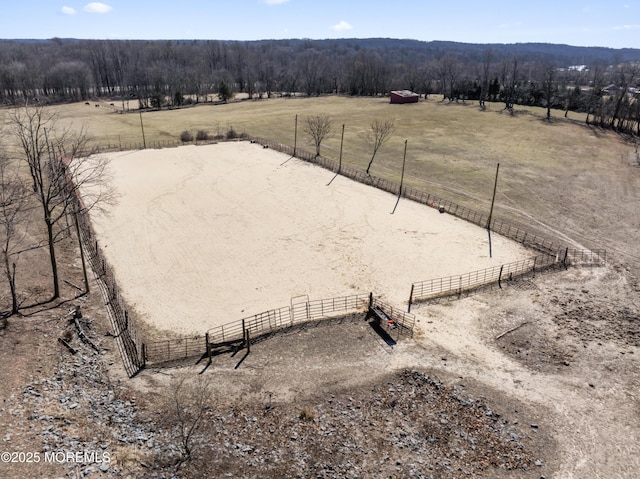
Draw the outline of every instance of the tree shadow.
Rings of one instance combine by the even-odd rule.
[[[51,299],[45,300],[26,306],[20,307],[20,313],[22,317],[30,317],[42,312],[52,310],[64,305],[69,304],[86,295],[86,291],[78,294],[71,298],[62,300],[58,299]],[[25,310],[30,310],[35,308],[39,308],[34,311],[25,312]]]

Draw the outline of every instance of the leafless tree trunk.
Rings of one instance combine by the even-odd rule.
[[[316,152],[316,156],[320,156],[320,148],[323,141],[330,136],[332,128],[332,122],[329,116],[325,115],[317,115],[311,116],[305,118],[303,131],[308,135],[315,147]]]
[[[15,168],[3,154],[0,158],[0,253],[2,257],[3,272],[8,281],[12,303],[10,315],[19,314],[19,306],[16,283],[16,266],[20,253],[27,221],[26,213],[28,206],[27,195],[28,191],[18,175]]]
[[[367,142],[372,146],[372,156],[367,167],[366,172],[368,175],[377,152],[391,136],[395,129],[393,120],[379,121],[381,120],[375,120],[370,124],[371,130],[367,132],[366,137]]]
[[[503,78],[502,83],[504,90],[505,109],[513,115],[514,113],[514,107],[516,96],[516,90],[519,72],[517,56],[514,56],[511,65],[510,65],[506,62],[503,63],[502,78]],[[511,72],[507,69],[511,66]]]
[[[482,67],[481,82],[481,89],[479,103],[481,109],[485,111],[485,102],[488,95],[489,85],[489,77],[492,63],[493,59],[493,54],[491,50],[486,50],[483,55]]]
[[[210,382],[196,379],[187,380],[185,376],[170,385],[169,393],[165,399],[165,414],[164,419],[168,427],[176,432],[180,450],[180,456],[175,464],[176,471],[191,460],[194,451],[197,446],[195,442],[196,436],[205,415],[211,406]]]
[[[57,239],[67,230],[56,227],[58,222],[77,207],[79,212],[86,211],[98,205],[112,202],[115,198],[113,190],[109,186],[107,169],[108,161],[104,157],[92,156],[88,147],[89,137],[84,129],[74,133],[71,129],[57,129],[56,115],[43,107],[26,105],[12,111],[10,119],[15,136],[19,141],[24,154],[24,159],[29,168],[32,184],[33,194],[42,208],[43,220],[46,226],[54,289],[52,300],[57,299],[60,295],[59,281],[55,246]],[[80,199],[82,189],[82,202]]]
[[[551,120],[551,109],[553,101],[555,86],[556,69],[552,66],[549,65],[545,68],[543,86],[543,90],[545,95],[546,109],[546,119],[549,123]]]

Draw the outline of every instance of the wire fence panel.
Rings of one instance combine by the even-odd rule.
[[[205,336],[185,337],[152,342],[144,345],[146,364],[157,364],[207,354],[207,337],[210,347],[215,347],[245,340],[246,331],[252,340],[308,321],[319,320],[343,314],[366,311],[369,301],[369,295],[352,295],[347,296],[295,303],[291,307],[287,306],[262,312],[245,318],[209,329]]]
[[[311,301],[307,302],[308,320],[321,319],[340,314],[362,311],[366,311],[369,301],[369,295],[354,295]]]
[[[75,194],[71,199],[70,210],[74,211],[80,234],[80,240],[83,248],[87,254],[88,261],[94,273],[107,307],[107,312],[113,328],[113,334],[127,374],[131,377],[138,373],[144,366],[144,356],[142,350],[142,344],[136,332],[135,326],[129,317],[125,302],[121,295],[113,270],[107,261],[102,250],[99,246],[92,228],[88,213],[76,188]],[[71,177],[66,180],[72,182]],[[73,191],[73,184],[69,186]]]
[[[563,250],[559,250],[554,254],[545,254],[522,260],[455,276],[451,276],[426,280],[412,283],[409,304],[419,301],[453,295],[460,295],[464,291],[468,291],[491,284],[514,279],[521,276],[557,266],[580,265],[604,265],[606,261],[606,250],[572,250],[567,248]]]
[[[415,324],[415,315],[411,314],[393,306],[392,305],[377,298],[374,298],[372,302],[372,308],[380,308],[384,313],[393,323],[393,328],[398,330],[396,334],[398,338],[402,335],[408,335],[412,338]],[[388,330],[391,325],[387,325]]]
[[[204,354],[206,351],[206,341],[204,336],[194,336],[192,337],[184,337],[153,342],[149,343],[145,343],[145,356],[146,364],[150,364],[166,362],[178,360]]]
[[[120,353],[127,373],[133,377],[146,363],[161,363],[205,353],[208,346],[244,340],[246,330],[252,338],[306,322],[366,310],[370,299],[397,323],[402,330],[413,332],[415,317],[377,299],[363,295],[355,295],[296,303],[288,307],[274,309],[210,329],[205,337],[199,336],[171,339],[143,344],[137,334],[117,284],[114,273],[98,243],[80,197],[75,196],[76,208],[81,240],[87,252],[87,257],[101,287]],[[543,253],[533,258],[460,275],[439,278],[413,283],[409,303],[439,296],[457,294],[489,284],[506,280],[558,265],[601,265],[606,263],[606,250],[595,251],[562,249],[547,239],[531,233],[522,227],[493,218],[489,226],[487,215],[413,188],[403,187],[401,192],[398,183],[371,175],[363,171],[328,158],[270,140],[245,136],[250,141],[317,165],[357,181],[429,206],[500,234]],[[102,145],[96,149],[101,152],[150,148],[167,148],[182,145],[179,140],[159,140],[145,144],[130,142]],[[217,143],[217,139],[196,144]]]

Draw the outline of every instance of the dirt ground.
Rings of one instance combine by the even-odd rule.
[[[102,214],[92,211],[92,221],[108,262],[113,266],[125,299],[144,320],[158,329],[179,334],[203,334],[206,330],[265,311],[288,305],[292,297],[307,295],[311,300],[372,293],[399,306],[407,302],[412,282],[471,272],[522,260],[536,254],[496,234],[490,256],[487,232],[467,222],[411,201],[402,200],[394,210],[396,196],[340,176],[331,181],[335,173],[250,142],[227,142],[212,145],[113,153],[108,155],[118,202]]]
[[[217,356],[209,367],[200,361],[168,369],[148,369],[129,381],[124,373],[99,293],[67,301],[55,308],[47,304],[24,309],[24,317],[11,318],[0,334],[0,425],[0,452],[32,452],[97,450],[109,452],[110,463],[59,461],[31,463],[0,462],[0,477],[268,477],[361,477],[634,478],[640,468],[640,306],[635,264],[625,263],[544,273],[460,299],[416,306],[417,326],[414,337],[390,346],[361,318],[311,327],[256,343],[249,352]],[[208,400],[193,442],[192,459],[175,472],[181,434],[175,423],[167,422],[174,385],[179,378],[193,378],[208,386]],[[75,298],[82,280],[75,243],[71,239],[61,247],[65,298]],[[49,283],[46,261],[23,279],[33,285],[28,299],[45,299]],[[82,304],[87,329],[100,354],[80,340],[67,314],[75,304]],[[74,355],[57,341],[62,336],[79,352]]]

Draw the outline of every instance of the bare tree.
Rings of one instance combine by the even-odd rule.
[[[66,232],[65,228],[58,227],[58,223],[68,214],[77,214],[84,210],[88,210],[97,205],[111,202],[115,196],[109,185],[107,173],[108,160],[101,156],[92,156],[88,147],[89,137],[84,129],[75,132],[70,129],[58,129],[56,115],[43,107],[26,105],[12,111],[10,119],[14,133],[22,148],[25,161],[29,168],[33,194],[42,208],[43,219],[47,229],[47,243],[49,250],[53,280],[53,300],[60,296],[59,278],[57,265],[55,245],[60,236]]]
[[[330,137],[332,128],[332,121],[328,115],[317,115],[306,117],[303,130],[310,138],[316,149],[316,156],[320,156],[320,150],[321,144],[326,138]]]
[[[394,121],[390,120],[382,121],[378,120],[374,120],[369,127],[372,129],[365,134],[365,138],[372,148],[372,156],[367,167],[366,172],[368,174],[374,160],[375,156],[378,151],[390,137],[395,130]]]
[[[542,84],[543,88],[546,106],[546,119],[549,123],[551,120],[551,110],[557,88],[555,83],[556,81],[556,68],[551,65],[547,65],[544,69],[544,79]]]
[[[5,155],[0,152],[0,252],[2,259],[3,272],[8,282],[12,303],[9,315],[19,314],[19,306],[16,283],[16,266],[21,250],[27,219],[28,199],[27,195],[28,191],[18,174],[15,167]]]
[[[491,69],[493,58],[493,51],[489,49],[484,51],[482,59],[481,71],[481,89],[479,101],[480,108],[485,111],[485,102],[488,96],[489,86],[489,77]]]
[[[519,69],[518,57],[514,56],[510,64],[506,61],[503,62],[502,69],[502,82],[505,108],[512,116],[514,113],[514,107],[516,99],[516,91],[518,83]]]
[[[197,445],[196,437],[207,411],[211,408],[211,393],[210,382],[192,378],[188,380],[186,376],[173,382],[169,389],[169,393],[165,398],[165,414],[164,418],[166,425],[176,433],[179,442],[180,456],[175,463],[176,471],[190,461]]]

